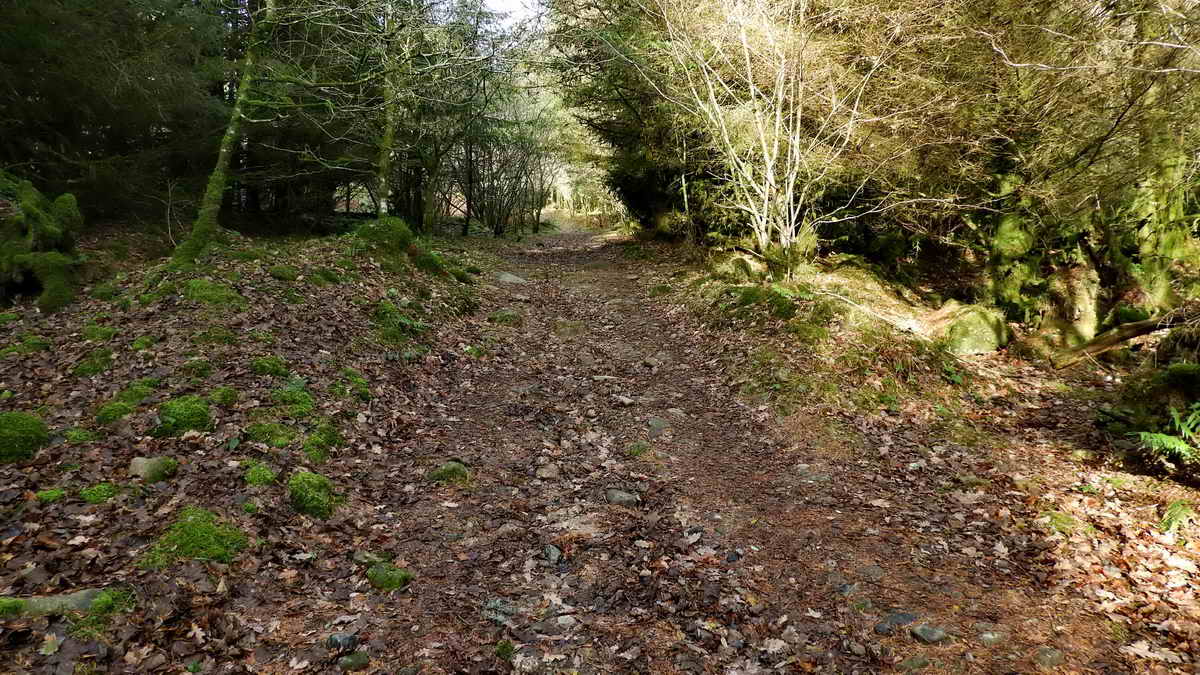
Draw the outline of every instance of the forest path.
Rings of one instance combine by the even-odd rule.
[[[435,663],[487,669],[479,646],[512,640],[516,670],[603,672],[764,672],[770,669],[861,673],[921,669],[927,672],[1026,672],[1060,666],[1070,672],[1122,672],[1115,649],[1089,602],[1064,585],[1051,588],[1050,544],[1033,528],[1012,526],[1037,517],[1026,494],[1006,488],[1001,477],[1027,467],[1028,457],[980,453],[902,418],[834,410],[800,410],[781,420],[767,407],[740,398],[737,384],[756,337],[709,328],[683,307],[654,296],[653,285],[678,269],[676,265],[628,259],[614,240],[585,233],[564,233],[498,249],[507,265],[482,292],[488,324],[472,324],[486,355],[463,368],[436,407],[444,428],[423,434],[477,470],[469,495],[445,495],[464,531],[448,533],[456,562],[436,573],[458,592],[440,599],[456,622],[413,646]],[[417,509],[409,518],[437,522]]]

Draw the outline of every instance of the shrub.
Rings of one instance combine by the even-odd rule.
[[[1170,433],[1150,432],[1139,432],[1135,435],[1140,440],[1143,451],[1153,461],[1169,469],[1176,469],[1180,466],[1193,466],[1200,463],[1200,424],[1200,403],[1195,403],[1186,416],[1174,408],[1170,409],[1171,420]]]
[[[258,486],[274,484],[278,475],[266,465],[260,462],[254,461],[250,461],[244,464],[247,468],[243,478],[249,485]]]
[[[289,373],[288,366],[285,360],[277,356],[268,356],[254,359],[251,364],[251,370],[255,373],[260,375],[281,376],[287,376]]]
[[[283,281],[295,281],[299,278],[300,274],[299,270],[293,266],[285,265],[277,265],[269,268],[268,272],[272,278]]]
[[[113,353],[110,349],[100,348],[92,351],[72,369],[73,374],[83,377],[89,377],[107,371],[112,365],[112,357]]]
[[[49,442],[49,431],[45,423],[39,418],[30,414],[19,412],[0,412],[0,463],[18,462],[32,458],[38,450]]]
[[[332,491],[332,483],[328,478],[322,475],[305,471],[299,471],[292,475],[288,483],[290,502],[297,511],[315,517],[323,519],[328,518],[332,513],[338,501]]]
[[[114,401],[103,405],[98,410],[96,416],[96,422],[102,425],[107,425],[117,421],[131,414],[136,410],[135,406],[123,401]]]
[[[178,434],[189,430],[202,431],[208,430],[211,426],[210,408],[208,402],[196,395],[187,395],[164,402],[159,409],[160,424],[153,433],[158,436],[169,436]]]
[[[213,513],[197,507],[188,507],[183,509],[179,517],[141,560],[140,565],[149,568],[162,568],[182,559],[189,559],[230,563],[237,552],[246,546],[247,540],[246,535],[236,528],[219,523]]]
[[[107,482],[103,482],[81,490],[80,495],[83,500],[91,504],[98,504],[106,502],[117,495],[119,489],[114,485]]]
[[[416,577],[413,573],[405,569],[397,567],[388,562],[377,562],[368,569],[367,574],[368,579],[372,586],[378,590],[389,592],[406,587]]]

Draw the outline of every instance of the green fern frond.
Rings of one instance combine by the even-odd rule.
[[[1148,432],[1139,432],[1138,437],[1144,447],[1157,457],[1184,463],[1192,463],[1200,460],[1200,452],[1181,437],[1168,434]]]
[[[1167,533],[1186,528],[1194,524],[1197,520],[1197,514],[1190,503],[1182,500],[1177,500],[1169,503],[1165,509],[1162,519],[1159,525],[1159,529]]]

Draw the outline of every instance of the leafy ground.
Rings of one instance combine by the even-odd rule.
[[[832,296],[867,303],[859,277],[830,273],[816,287],[781,289],[787,302],[743,293],[738,284],[678,263],[678,251],[570,232],[526,243],[452,241],[443,254],[481,273],[475,286],[355,254],[339,239],[268,246],[243,241],[198,271],[130,271],[113,293],[47,319],[25,311],[5,326],[3,344],[29,345],[0,360],[1,410],[37,411],[57,436],[31,463],[0,467],[0,594],[22,598],[98,587],[120,594],[101,611],[9,618],[0,634],[7,669],[16,672],[323,672],[362,667],[371,672],[877,672],[895,669],[931,672],[1191,672],[1198,639],[1196,524],[1160,528],[1168,504],[1198,499],[1188,490],[1111,468],[1111,443],[1093,425],[1095,411],[1112,393],[1103,375],[1081,370],[1065,382],[1007,356],[961,362]],[[188,431],[162,403],[191,395],[207,401],[212,425]],[[172,456],[180,465],[167,480],[149,484],[128,474],[134,456]],[[133,409],[105,425],[95,415],[115,400]]]

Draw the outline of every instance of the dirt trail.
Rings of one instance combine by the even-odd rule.
[[[501,250],[508,269],[528,283],[492,282],[482,313],[511,308],[521,315],[521,325],[488,327],[469,322],[451,328],[488,355],[439,372],[456,374],[405,433],[430,463],[456,456],[476,470],[470,489],[448,488],[403,503],[410,539],[397,550],[424,578],[392,613],[439,618],[385,641],[430,667],[452,670],[506,669],[492,654],[497,641],[512,641],[516,671],[570,672],[873,672],[922,669],[928,672],[1031,672],[1041,667],[1069,672],[1123,672],[1101,627],[1077,592],[1050,583],[1049,542],[1003,526],[1027,510],[1025,496],[980,477],[1021,468],[1028,456],[979,456],[901,418],[803,410],[784,420],[736,395],[737,358],[754,338],[709,330],[682,308],[647,295],[654,278],[673,269],[621,258],[621,248],[592,235],[568,233]]]

